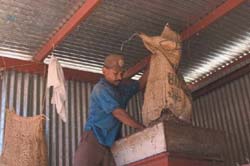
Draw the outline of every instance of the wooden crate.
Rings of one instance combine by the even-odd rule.
[[[111,149],[115,159],[117,165],[125,165],[131,163],[166,152],[169,154],[179,154],[187,156],[199,156],[211,160],[215,161],[219,161],[223,159],[222,155],[223,153],[224,147],[223,143],[224,137],[222,133],[217,131],[195,127],[189,126],[180,125],[175,123],[165,122],[161,122],[151,127],[147,128],[142,131],[133,134],[125,138],[116,141],[114,145]]]

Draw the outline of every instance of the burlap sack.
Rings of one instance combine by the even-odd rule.
[[[0,166],[47,166],[47,151],[44,133],[44,118],[42,115],[33,117],[21,117],[12,112],[8,110],[6,112],[5,135],[4,133],[4,148],[2,156],[0,158]]]
[[[142,39],[146,48],[154,54],[151,57],[149,74],[146,88],[144,96],[144,102],[142,110],[142,115],[144,124],[147,125],[152,121],[160,117],[162,109],[168,109],[178,118],[189,122],[191,117],[192,106],[191,101],[191,96],[188,92],[188,89],[182,77],[177,75],[177,71],[180,59],[181,53],[180,36],[176,33],[166,26],[161,36],[150,37],[144,34],[139,35]]]

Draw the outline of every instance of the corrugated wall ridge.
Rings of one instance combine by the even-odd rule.
[[[0,153],[3,147],[4,124],[5,112],[6,108],[14,109],[18,115],[25,116],[32,116],[44,113],[47,117],[45,130],[49,156],[49,166],[71,166],[73,157],[80,138],[87,118],[89,98],[93,85],[89,83],[70,80],[66,81],[66,88],[68,95],[68,99],[66,105],[66,113],[68,117],[68,122],[64,123],[59,119],[54,106],[50,104],[51,94],[52,96],[52,90],[46,89],[46,80],[44,77],[37,75],[12,71],[4,72],[0,80],[0,145]],[[138,108],[140,108],[141,100],[140,93],[132,98],[128,105],[128,112],[137,119],[141,120],[141,116],[138,112]],[[135,131],[128,127],[123,126],[122,131],[123,136],[124,136]]]
[[[225,132],[226,141],[227,149],[227,156],[229,161],[226,166],[230,165],[234,166],[238,163],[242,164],[247,162],[250,157],[250,93],[250,74],[247,74],[231,82],[227,83],[223,86],[212,91],[203,96],[201,96],[194,101],[193,120],[193,125],[217,130],[221,130]]]

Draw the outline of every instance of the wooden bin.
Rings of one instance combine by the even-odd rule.
[[[216,166],[222,163],[223,158],[224,146],[223,142],[224,138],[223,134],[220,132],[208,129],[190,126],[186,126],[168,122],[161,122],[151,127],[147,128],[142,131],[133,134],[125,138],[116,141],[114,145],[111,150],[114,156],[116,162],[118,166],[127,165],[140,165],[151,166],[160,165],[155,162],[163,162],[161,165],[164,166],[199,166],[213,166],[216,162]]]

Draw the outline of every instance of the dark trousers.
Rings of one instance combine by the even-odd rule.
[[[114,166],[116,165],[112,154],[110,150],[110,148],[104,146],[100,144],[99,144],[92,131],[85,131],[82,136],[80,143],[75,154],[73,166]]]

